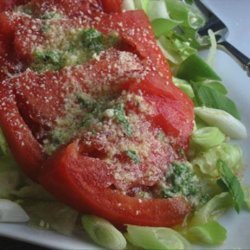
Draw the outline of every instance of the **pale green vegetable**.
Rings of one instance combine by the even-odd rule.
[[[197,146],[203,150],[207,150],[208,149],[216,146],[219,145],[225,141],[225,135],[216,127],[204,127],[199,129],[198,129],[193,132],[192,135],[191,139],[191,143]]]
[[[12,194],[13,195],[17,198],[33,200],[46,201],[54,200],[54,198],[41,186],[37,184],[33,183],[30,185],[24,186],[18,190],[13,191]]]
[[[228,92],[226,88],[223,84],[222,81],[209,79],[205,79],[199,82],[204,86],[209,87],[219,92],[224,95],[226,95]]]
[[[194,243],[201,243],[211,245],[215,245],[222,244],[225,240],[227,236],[227,232],[225,228],[217,222],[215,221],[211,221],[204,224],[199,225],[188,228],[187,230],[183,232],[183,235],[189,240]]]
[[[235,210],[239,213],[244,203],[244,193],[240,183],[238,179],[233,173],[224,161],[220,160],[218,160],[217,163],[217,168],[219,173],[220,179],[216,182],[224,189],[222,190],[228,191],[231,196],[234,203]]]
[[[151,0],[148,2],[147,9],[148,10],[147,12],[148,16],[151,21],[158,18],[162,18],[169,19],[169,15],[167,10],[166,5],[164,0]]]
[[[200,107],[196,107],[195,110],[195,114],[197,115],[208,124],[211,126],[215,126],[219,128],[223,133],[227,135],[233,139],[243,139],[247,137],[247,131],[245,126],[237,119],[233,116],[227,112],[223,110],[213,109],[215,108]]]
[[[134,245],[135,246],[140,247],[144,249],[150,249],[148,250],[155,249],[169,250],[176,249],[191,249],[191,247],[189,243],[181,234],[174,230],[170,228],[156,227],[146,227],[130,225],[127,225],[127,232],[126,237],[130,243]]]
[[[195,93],[195,102],[196,106],[203,107],[211,108],[217,110],[221,110],[226,112],[233,116],[237,119],[240,119],[240,114],[234,102],[228,97],[220,91],[208,84],[204,84],[204,83],[203,79],[202,81],[196,82],[191,81],[192,86]],[[219,113],[216,115],[220,115]]]
[[[14,190],[20,185],[21,179],[20,173],[18,168],[16,165],[15,161],[9,156],[4,156],[0,157],[0,197],[3,198],[8,198],[12,191]]]
[[[159,36],[158,43],[159,47],[162,49],[163,53],[168,60],[175,64],[180,64],[180,63],[191,55],[197,52],[196,51],[196,50],[190,46],[190,44],[186,42],[184,42],[178,38],[175,37],[167,38],[165,36],[161,36],[160,38]]]
[[[19,203],[24,209],[27,213],[29,215],[30,219],[29,223],[34,226],[41,227],[46,229],[50,229],[66,235],[70,235],[73,231],[76,225],[76,221],[78,216],[78,212],[67,206],[61,203],[54,201],[46,201],[34,200],[26,199],[28,200],[23,200]]]
[[[174,28],[179,24],[179,22],[174,20],[162,18],[156,18],[158,19],[154,19],[151,24],[154,31],[155,36],[158,38],[162,36],[162,35],[166,35]]]
[[[211,46],[210,47],[208,56],[207,60],[208,66],[209,64],[212,68],[213,67],[216,54],[217,48],[217,43],[216,39],[215,34],[212,30],[208,30],[208,34],[210,39],[210,42]]]
[[[1,154],[6,155],[7,153],[7,144],[4,137],[1,128],[0,131],[0,157],[1,155]]]
[[[203,174],[210,175],[208,176],[218,177],[218,173],[216,165],[218,160],[223,160],[234,173],[238,171],[242,165],[242,152],[241,148],[237,145],[227,144],[228,143],[223,143],[206,151],[200,153],[190,162],[194,165],[192,166],[197,166]]]
[[[195,97],[194,96],[194,93],[192,88],[190,84],[186,81],[185,80],[174,77],[173,78],[173,83],[185,93],[191,98]]]
[[[203,18],[197,10],[184,2],[172,0],[149,0],[147,6],[147,8],[143,8],[147,13],[151,21],[156,37],[159,38],[157,42],[163,53],[169,61],[173,63],[173,67],[179,64],[191,55],[197,53],[197,49],[201,47],[200,42],[199,44],[198,39],[197,32],[198,28],[202,26],[204,22]]]
[[[17,188],[20,182],[20,174],[19,172],[14,170],[9,170],[11,171],[5,171],[0,173],[0,197],[3,198],[9,198],[10,194]]]
[[[198,10],[198,9],[193,6],[188,5],[183,2],[184,1],[169,0],[165,0],[170,17],[176,20],[180,20],[184,22],[184,25],[190,28],[196,29],[204,25],[205,20],[204,18]]]
[[[82,216],[82,224],[84,228],[92,240],[96,243],[101,246],[109,249],[120,250],[125,249],[127,243],[125,238],[120,231],[115,228],[111,223],[104,219],[94,216],[89,215],[86,215]]]
[[[0,222],[26,222],[29,220],[29,216],[27,214],[20,205],[12,201],[5,199],[0,199]]]
[[[188,80],[189,81],[193,81],[197,82],[202,80],[205,79],[217,80],[221,80],[219,76],[217,74],[201,57],[196,54],[194,54],[190,56],[178,66],[177,77]]]
[[[149,5],[150,0],[134,0],[135,8],[138,9],[143,9],[147,14],[148,7],[148,3]],[[132,0],[128,0],[130,1]]]
[[[160,36],[157,42],[158,47],[161,49],[161,50],[164,56],[171,62],[175,64],[177,64],[181,62],[181,60],[180,55],[176,52],[171,43],[165,36]]]
[[[123,0],[122,5],[122,9],[125,10],[135,10],[135,5],[133,0]]]
[[[245,203],[246,207],[250,210],[250,186],[244,185],[246,186],[243,186],[244,195],[245,199]]]
[[[232,200],[230,195],[226,192],[220,194],[215,196],[210,200],[202,207],[196,211],[190,222],[190,226],[194,226],[208,223],[209,222],[216,219],[225,212],[225,210],[232,206]]]

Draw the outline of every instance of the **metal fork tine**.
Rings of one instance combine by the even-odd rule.
[[[219,19],[215,16],[212,16],[209,20],[203,27],[199,29],[198,33],[202,36],[207,35],[209,29],[213,30],[213,32],[222,31],[220,30],[227,29],[224,23]]]
[[[202,1],[198,0],[194,0],[195,5],[197,6],[204,15],[206,15],[207,18],[212,18],[210,17],[215,16],[213,12],[202,3]]]
[[[209,29],[213,30],[215,32],[225,29],[227,29],[225,24],[208,8],[201,2],[203,1],[198,0],[194,0],[194,1],[196,5],[205,16],[207,17],[208,21],[198,32],[201,36],[207,35]]]
[[[250,75],[250,58],[245,55],[237,49],[232,45],[226,41],[226,34],[228,31],[227,26],[200,0],[194,0],[194,2],[201,12],[206,16],[208,20],[206,24],[198,31],[199,35],[204,36],[208,34],[208,30],[210,29],[214,32],[216,33],[216,39],[218,44],[230,55],[239,62],[243,69],[247,71],[249,77]]]

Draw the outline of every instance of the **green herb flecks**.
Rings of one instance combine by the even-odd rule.
[[[203,193],[201,189],[201,185],[190,164],[188,163],[182,163],[176,162],[174,163],[173,163],[166,177],[166,182],[162,190],[163,197],[168,198],[170,198],[178,196],[178,195],[182,195],[190,199],[194,204],[195,205],[200,205],[205,203],[208,199],[208,197],[204,194]]]
[[[233,173],[224,161],[220,160],[218,160],[217,163],[217,167],[219,174],[221,178],[219,179],[217,183],[226,191],[228,191],[231,195],[234,202],[234,206],[236,211],[239,213],[244,203],[244,193],[240,183],[236,176]]]
[[[45,23],[45,24],[42,25],[41,30],[43,33],[47,33],[49,31],[50,27],[49,25]]]
[[[63,17],[61,14],[55,11],[49,11],[51,12],[46,12],[39,18],[47,20],[48,19],[58,19]]]
[[[126,155],[134,162],[132,163],[139,164],[140,162],[140,158],[136,152],[137,151],[132,150],[128,150],[124,152],[126,153]]]
[[[94,29],[87,29],[89,30],[82,31],[82,42],[83,46],[90,50],[91,51],[95,53],[98,53],[104,50],[104,37],[101,33]]]
[[[59,51],[54,50],[42,51],[37,50],[34,54],[34,62],[32,65],[32,69],[39,72],[47,70],[58,70],[62,68],[62,53]]]
[[[54,151],[61,145],[68,143],[71,139],[87,130],[95,133],[95,124],[98,124],[103,121],[104,115],[105,110],[110,107],[109,100],[105,98],[98,100],[98,101],[90,96],[82,92],[80,94],[79,92],[73,94],[67,98],[66,109],[66,115],[57,119],[54,129],[50,131],[48,138],[44,143],[44,149],[46,153],[50,154]]]
[[[104,100],[98,102],[94,100],[91,100],[82,95],[77,95],[77,99],[79,103],[81,108],[86,114],[84,118],[79,124],[79,128],[84,127],[88,127],[95,122],[101,119],[103,113],[106,108],[107,105],[105,101],[102,101]]]
[[[68,66],[72,66],[82,64],[93,58],[94,56],[107,49],[114,46],[114,45],[118,40],[118,36],[114,34],[105,35],[101,33],[94,29],[86,29],[63,31],[61,31],[66,33],[58,34],[58,38],[56,36],[53,41],[49,42],[50,36],[54,37],[51,33],[56,27],[52,28],[50,23],[45,20],[41,28],[44,35],[48,37],[48,41],[47,41],[50,46],[41,46],[34,50],[33,57],[33,62],[30,66],[32,70],[39,72],[43,72],[49,70],[57,71],[64,67]],[[42,18],[46,19],[53,18],[57,18],[57,13],[48,13]]]
[[[95,29],[89,29],[81,32],[81,39],[83,46],[93,53],[97,53],[97,54],[106,49],[113,46],[116,42],[117,44],[118,39],[117,35],[113,34],[109,35],[110,36],[105,36],[101,33]]]
[[[115,110],[115,118],[119,123],[123,124],[123,125],[126,135],[131,136],[132,134],[132,130],[130,125],[126,117],[125,108],[124,110],[124,105],[120,104]]]

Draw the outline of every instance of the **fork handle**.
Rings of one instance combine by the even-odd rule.
[[[243,69],[247,71],[248,76],[250,76],[250,58],[249,58],[233,46],[233,45],[226,41],[223,41],[218,43],[229,55],[234,57],[234,59],[235,59],[239,62]]]

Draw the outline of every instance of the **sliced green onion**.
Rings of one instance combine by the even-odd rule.
[[[167,10],[166,5],[164,0],[152,0],[148,2],[148,13],[147,11],[148,16],[151,21],[155,19],[162,18],[169,19],[169,15]]]
[[[243,186],[244,195],[245,199],[245,204],[248,210],[249,209],[250,211],[250,186],[244,185],[246,186]]]
[[[20,183],[20,178],[21,180],[20,174],[18,171],[14,170],[10,170],[8,171],[0,172],[0,197],[3,198],[9,198],[10,196]]]
[[[234,102],[229,98],[220,92],[208,85],[202,84],[202,82],[195,82],[191,81],[192,86],[195,93],[195,102],[196,106],[214,108],[214,109],[223,110],[235,117],[235,118],[240,119],[240,114]]]
[[[215,34],[210,28],[208,31],[208,34],[210,39],[210,43],[211,45],[209,51],[208,57],[206,61],[207,61],[208,65],[211,65],[209,66],[213,67],[216,54],[217,48],[217,43],[216,39]]]
[[[246,128],[240,121],[230,114],[225,111],[211,108],[203,107],[196,107],[195,110],[195,114],[197,115],[204,121],[208,124],[212,126],[218,127],[223,133],[227,135],[233,139],[243,139],[247,137],[247,132]]]
[[[123,0],[122,5],[122,9],[125,10],[135,10],[135,8],[136,10],[135,5],[133,0]]]
[[[148,5],[150,0],[134,0],[135,8],[138,9],[143,9],[147,14],[148,9]]]
[[[30,217],[29,224],[47,229],[51,229],[62,234],[68,235],[72,234],[75,227],[78,216],[78,212],[62,203],[53,200],[47,201],[42,201],[35,199],[23,199],[20,203]]]
[[[222,244],[225,240],[227,236],[227,232],[225,228],[217,222],[215,221],[211,221],[204,224],[199,225],[188,228],[183,234],[189,240],[194,243],[199,243],[211,245],[215,245]]]
[[[190,8],[188,14],[188,22],[189,26],[193,28],[194,29],[198,29],[204,25],[205,23],[205,19],[196,8],[192,8],[188,7]]]
[[[4,136],[1,129],[0,130],[0,156],[1,154],[6,155],[8,150],[7,149],[7,144],[5,140]]]
[[[157,44],[161,50],[164,56],[170,61],[175,64],[177,64],[182,61],[181,60],[180,56],[173,50],[173,46],[170,44],[170,40],[169,42],[166,37],[162,36],[158,39]]]
[[[210,200],[202,207],[196,211],[192,219],[191,218],[190,226],[194,226],[208,223],[209,222],[216,219],[221,215],[223,214],[225,210],[232,206],[232,200],[230,195],[226,192],[220,194],[215,196]]]
[[[157,227],[150,227],[127,225],[127,232],[126,237],[131,244],[135,246],[150,250],[155,249],[169,250],[176,249],[190,249],[191,247],[189,243],[181,234],[174,230],[169,228]]]
[[[198,10],[189,6],[183,2],[174,0],[165,0],[166,2],[167,7],[169,14],[170,12],[170,17],[176,20],[179,20],[184,21],[184,25],[190,28],[196,29],[200,27],[204,24],[204,19],[198,11]]]
[[[179,24],[179,22],[169,19],[159,18],[152,20],[152,26],[156,37],[158,38],[163,35],[166,35],[172,30]]]
[[[26,222],[29,220],[29,216],[27,214],[20,205],[12,201],[4,199],[0,199],[0,222]]]
[[[173,83],[185,93],[191,98],[195,97],[194,96],[194,93],[192,88],[190,84],[186,81],[175,77],[173,77]]]
[[[25,199],[30,200],[49,201],[55,200],[54,199],[42,186],[38,184],[33,183],[30,185],[24,186],[21,188],[12,192],[12,196],[13,195],[17,198]]]
[[[109,249],[120,250],[124,249],[126,246],[126,240],[120,231],[115,228],[111,223],[104,219],[95,216],[85,215],[83,216],[82,217],[82,224],[84,228],[92,240],[96,243],[101,246]]]
[[[199,147],[201,147],[201,149],[206,150],[213,147],[218,145],[225,141],[225,135],[216,127],[203,127],[205,128],[201,128],[194,131],[191,138],[191,142],[195,145]]]

